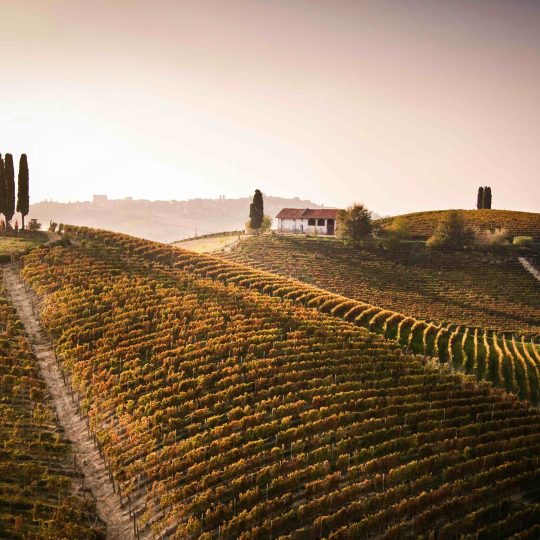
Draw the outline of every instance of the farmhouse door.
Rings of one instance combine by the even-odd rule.
[[[327,222],[327,234],[330,235],[334,235],[335,229],[335,224],[334,219],[328,219]]]

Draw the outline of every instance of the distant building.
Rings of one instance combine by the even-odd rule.
[[[278,222],[277,231],[285,233],[315,233],[323,235],[335,235],[338,209],[311,209],[283,208],[276,216]]]
[[[93,204],[97,206],[101,206],[106,204],[108,200],[108,199],[107,195],[93,195]]]

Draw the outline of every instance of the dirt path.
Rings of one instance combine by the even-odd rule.
[[[540,271],[537,270],[528,260],[523,257],[519,257],[519,261],[525,269],[531,273],[536,279],[540,281]]]
[[[122,508],[118,494],[114,493],[113,486],[98,450],[94,445],[92,437],[88,434],[85,420],[77,414],[77,407],[70,397],[69,390],[64,381],[48,339],[35,313],[38,299],[34,292],[26,289],[22,282],[18,267],[15,263],[3,266],[3,275],[7,290],[27,333],[32,350],[37,358],[41,375],[46,383],[58,414],[59,423],[64,429],[65,435],[73,444],[73,451],[84,476],[85,486],[90,489],[97,501],[98,516],[107,524],[107,538],[111,540],[125,540],[134,539],[133,525],[127,508]]]

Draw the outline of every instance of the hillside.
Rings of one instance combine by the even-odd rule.
[[[98,540],[104,538],[101,526],[95,526],[95,505],[90,493],[79,489],[76,496],[75,485],[82,485],[80,473],[68,442],[62,438],[54,408],[44,382],[39,372],[37,361],[27,344],[21,322],[17,316],[2,284],[0,290],[0,499],[0,538],[48,540],[63,538],[78,540]]]
[[[511,236],[516,236],[520,235],[531,236],[536,239],[540,239],[540,214],[538,213],[490,209],[483,209],[481,210],[461,210],[466,222],[469,226],[476,227],[482,230],[488,229],[492,230],[496,228],[506,228]],[[397,217],[405,219],[409,225],[411,235],[418,238],[427,238],[433,233],[440,219],[447,211],[431,211],[406,214],[389,218],[384,218],[377,222],[384,225],[389,223]]]
[[[441,323],[448,322],[459,325],[477,326],[504,331],[533,334],[540,334],[540,307],[539,282],[519,264],[516,254],[507,255],[484,252],[463,252],[443,253],[420,249],[401,251],[387,251],[375,248],[354,248],[333,240],[273,235],[248,238],[241,242],[229,253],[223,257],[286,276],[291,276],[329,291],[417,318]]]
[[[341,318],[286,298],[289,293],[320,295],[325,293],[298,283],[217,259],[122,235],[68,227],[75,245],[37,248],[26,257],[23,273],[28,283],[44,297],[42,319],[53,340],[61,364],[68,373],[106,460],[120,496],[129,502],[137,531],[175,538],[355,538],[374,536],[391,538],[475,536],[537,538],[540,520],[538,453],[540,449],[540,413],[517,400],[429,362],[426,357],[404,354],[401,348]]]
[[[236,199],[196,199],[181,201],[158,201],[125,199],[90,202],[79,202],[61,203],[46,201],[32,204],[29,217],[36,218],[47,228],[50,221],[101,228],[164,242],[170,242],[181,239],[224,231],[243,230],[249,215],[249,206],[252,201],[251,197]],[[264,195],[265,213],[273,217],[284,207],[303,207],[320,208],[315,203],[297,198],[283,198]]]

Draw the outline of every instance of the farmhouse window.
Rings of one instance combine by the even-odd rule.
[[[309,218],[308,221],[308,226],[315,226],[316,223],[314,222],[317,221],[313,218]]]
[[[325,224],[325,220],[321,218],[319,218],[317,224],[319,226],[324,226]]]

